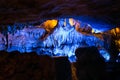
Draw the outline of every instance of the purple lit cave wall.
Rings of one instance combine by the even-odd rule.
[[[99,29],[99,31],[92,27],[92,25],[84,22],[79,21],[81,20],[76,20],[72,18],[62,18],[60,19],[56,19],[49,21],[51,20],[42,23],[39,25],[34,25],[18,24],[3,26],[0,27],[1,28],[0,35],[0,50],[5,50],[9,52],[13,51],[17,51],[16,50],[22,53],[27,52],[27,53],[31,52],[35,52],[39,55],[43,55],[58,56],[68,56],[70,61],[72,62],[76,60],[75,54],[75,50],[79,47],[83,47],[96,46],[98,49],[100,53],[105,59],[107,61],[109,61],[110,57],[110,55],[107,50],[108,47],[109,49],[109,37],[107,37],[108,41],[106,41],[101,31]]]

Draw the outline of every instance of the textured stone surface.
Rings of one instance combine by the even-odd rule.
[[[91,26],[88,24],[81,25],[83,23],[76,23],[80,25],[80,26],[74,25],[74,26],[69,24],[69,22],[65,22],[65,19],[59,19],[56,27],[54,28],[47,24],[47,26],[41,26],[43,27],[37,26],[30,26],[24,27],[24,28],[19,30],[17,29],[11,31],[11,29],[15,27],[16,29],[16,26],[11,26],[12,28],[9,27],[8,32],[8,36],[7,38],[1,34],[0,37],[0,41],[1,41],[0,45],[0,49],[2,50],[6,50],[9,52],[14,51],[16,50],[21,52],[22,53],[26,52],[30,52],[34,51],[38,53],[36,54],[42,55],[42,53],[47,54],[45,55],[56,56],[68,56],[70,60],[71,61],[75,61],[75,56],[74,51],[75,53],[76,48],[81,47],[90,46],[94,46],[98,47],[101,53],[106,60],[109,60],[109,54],[105,51],[108,49],[109,45],[109,40],[108,36],[106,41],[105,39],[104,41],[103,34],[99,34],[93,33],[90,31],[93,30],[92,25],[89,32],[89,27],[85,26],[87,25]],[[63,24],[66,23],[65,25]],[[106,47],[104,46],[108,46]],[[104,50],[105,48],[106,50]]]
[[[119,15],[120,17],[120,13],[119,9],[120,9],[119,5],[120,1],[118,0],[10,0],[1,0],[0,3],[0,24],[10,24],[16,22],[24,22],[35,21],[40,20],[44,18],[57,18],[61,16],[63,17],[68,16],[77,16],[86,15],[94,17],[98,17],[108,21],[112,24],[116,24],[118,25],[120,20]]]

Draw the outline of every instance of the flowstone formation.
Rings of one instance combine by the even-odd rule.
[[[9,32],[16,26],[10,27],[8,29],[7,36],[1,33],[0,34],[0,49],[3,50],[7,50],[8,52],[15,51],[20,51],[21,53],[28,52],[35,52],[39,55],[43,55],[58,56],[68,56],[70,60],[71,61],[75,61],[75,50],[79,47],[83,47],[96,46],[99,50],[101,54],[105,59],[105,60],[109,60],[110,59],[110,55],[109,54],[104,47],[105,43],[104,38],[102,35],[102,32],[98,34],[95,29],[93,29],[91,25],[83,22],[81,22],[72,18],[62,18],[60,19],[55,19],[47,20],[41,24],[39,25],[29,25],[25,26],[20,29],[15,29],[15,32],[13,29],[13,32]],[[108,43],[105,44],[108,45]],[[19,27],[21,27],[20,25]]]

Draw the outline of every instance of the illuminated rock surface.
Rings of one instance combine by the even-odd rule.
[[[77,22],[77,23],[77,24],[73,24],[70,19],[66,19],[68,18],[64,19],[59,19],[57,23],[57,20],[49,20],[45,22],[39,26],[29,26],[22,28],[24,29],[19,30],[15,30],[15,33],[13,34],[8,32],[8,44],[7,51],[9,52],[17,50],[21,52],[22,53],[26,52],[30,52],[34,51],[38,53],[39,55],[46,54],[52,56],[68,56],[70,60],[75,61],[75,56],[74,51],[75,53],[76,48],[81,47],[95,46],[101,48],[99,49],[101,53],[106,60],[109,60],[110,56],[106,51],[104,47],[104,40],[100,39],[102,38],[97,37],[92,34],[92,25],[89,32],[86,32],[90,29],[89,28],[85,26],[90,24],[88,24],[81,26],[80,24],[82,23]],[[3,39],[4,36],[1,33],[1,44],[2,48],[0,49],[7,49],[3,47],[6,45],[6,44]],[[77,28],[80,29],[78,32]],[[79,26],[77,25],[78,24],[79,24]],[[50,24],[51,23],[53,24]]]

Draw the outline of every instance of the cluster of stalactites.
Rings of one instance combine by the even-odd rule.
[[[115,28],[110,31],[112,35],[117,36],[115,37],[120,37],[120,27],[117,27]]]
[[[115,43],[118,48],[118,49],[120,53],[120,27],[117,27],[115,28],[110,31],[112,35],[113,35],[115,39]]]

